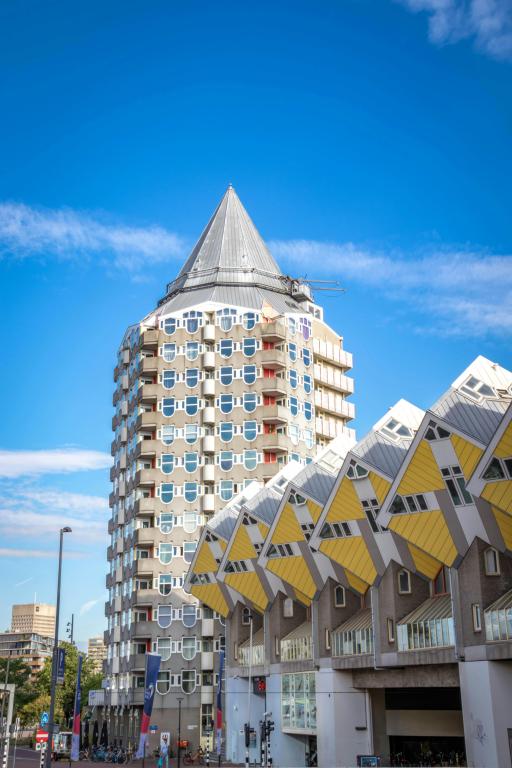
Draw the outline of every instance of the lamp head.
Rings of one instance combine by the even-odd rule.
[[[61,529],[62,534],[63,533],[71,533],[72,531],[72,529],[68,526],[67,526]]]

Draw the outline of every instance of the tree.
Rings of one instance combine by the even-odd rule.
[[[59,646],[65,648],[66,656],[64,683],[57,686],[56,696],[55,721],[59,723],[62,730],[68,729],[73,715],[76,684],[76,679],[79,653],[76,646],[63,642]],[[49,709],[50,699],[51,677],[51,659],[47,659],[43,668],[38,675],[34,686],[37,698],[29,704],[23,713],[26,722],[36,722],[41,712]],[[83,654],[81,681],[82,694],[81,699],[82,709],[87,706],[89,690],[101,688],[102,675],[94,670],[93,662]],[[41,708],[36,712],[36,705]]]
[[[14,716],[17,716],[21,710],[31,702],[37,695],[31,680],[31,670],[28,664],[22,659],[11,658],[9,661],[9,668],[8,683],[15,685],[14,706]],[[6,679],[7,658],[0,658],[0,690]]]

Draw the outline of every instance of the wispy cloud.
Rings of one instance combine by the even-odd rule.
[[[49,550],[29,549],[23,549],[0,547],[0,557],[11,558],[39,558],[56,558],[57,554],[56,551]],[[80,552],[74,552],[66,551],[63,556],[66,559],[82,559],[85,555]]]
[[[67,473],[81,471],[103,469],[111,466],[112,460],[109,454],[97,451],[72,448],[64,448],[62,449],[54,449],[33,451],[23,450],[16,451],[0,450],[0,477],[12,478],[27,475],[38,475],[50,473]]]
[[[374,292],[411,309],[428,319],[427,329],[431,332],[480,336],[488,334],[508,334],[512,332],[512,255],[494,255],[474,249],[450,248],[427,249],[417,253],[386,252],[348,242],[340,244],[305,240],[290,241],[275,241],[270,244],[273,255],[290,265],[290,270],[307,272],[315,277],[324,275],[336,277],[346,284],[357,283],[370,288]]]
[[[80,607],[78,615],[82,616],[90,611],[96,605],[105,599],[101,597],[96,599],[92,599],[86,602]]]
[[[33,577],[30,577],[14,584],[14,587],[19,587],[24,585],[32,581],[33,581]]]
[[[159,226],[133,227],[103,221],[100,217],[68,209],[56,210],[30,207],[19,203],[0,203],[0,258],[13,257],[19,259],[30,257],[55,257],[68,260],[85,259],[95,256],[103,256],[107,263],[119,268],[136,271],[146,262],[159,262],[183,256],[186,249],[186,242],[182,237]]]
[[[429,17],[429,37],[432,42],[439,45],[455,43],[463,39],[473,39],[476,48],[485,54],[499,60],[512,60],[512,0],[396,0],[414,12],[426,12]]]

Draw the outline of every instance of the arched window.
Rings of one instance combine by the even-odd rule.
[[[195,658],[197,648],[196,637],[182,637],[182,655],[185,660],[189,661]]]
[[[290,385],[292,389],[296,389],[298,385],[298,374],[296,370],[294,369],[290,369],[289,374],[289,379]]]
[[[157,612],[157,622],[160,628],[167,628],[171,625],[172,621],[172,605],[159,605]]]
[[[166,445],[170,445],[174,442],[175,436],[175,429],[174,425],[168,425],[166,426],[162,426],[161,431],[161,438],[162,442]]]
[[[233,396],[230,394],[221,394],[219,398],[219,405],[221,413],[226,414],[230,413],[233,409]]]
[[[199,428],[198,424],[186,424],[184,428],[184,439],[187,444],[191,445],[197,441],[199,432]]]
[[[199,354],[199,349],[200,349],[198,341],[187,341],[185,348],[185,356],[187,360],[191,361],[196,360]]]
[[[161,661],[166,661],[170,658],[171,654],[171,638],[157,638],[157,652],[161,657]]]
[[[257,450],[245,450],[243,456],[243,460],[244,468],[250,471],[254,470],[257,466]]]
[[[200,325],[202,318],[202,312],[193,310],[184,313],[183,317],[185,321],[185,325],[187,332],[191,334],[196,333]]]
[[[199,457],[197,452],[185,452],[183,462],[184,468],[186,472],[191,473],[197,471]]]
[[[175,398],[163,398],[162,403],[162,412],[164,416],[168,417],[172,417],[175,412]]]
[[[298,401],[297,397],[293,396],[289,398],[289,404],[290,412],[292,416],[297,416],[298,412]]]
[[[184,693],[189,694],[194,693],[196,686],[196,674],[195,670],[182,670],[182,689]]]
[[[163,325],[164,331],[167,335],[171,335],[175,333],[177,326],[177,322],[176,318],[169,317],[165,319]]]
[[[173,472],[174,466],[174,454],[161,454],[161,471],[165,474],[169,474]]]
[[[220,451],[219,464],[221,471],[230,471],[233,466],[233,451]]]
[[[176,372],[173,370],[164,370],[162,374],[162,386],[166,389],[170,390],[174,388],[176,381]]]
[[[172,585],[172,576],[169,574],[159,574],[159,580],[158,585],[159,593],[165,596],[169,595],[171,593]]]
[[[307,394],[311,393],[312,389],[312,379],[310,375],[308,374],[304,374],[303,379],[303,384],[305,393]]]
[[[159,548],[159,559],[162,564],[167,564],[171,563],[173,554],[172,549],[173,545],[170,543],[160,543]]]
[[[289,359],[293,362],[295,362],[297,358],[297,347],[296,343],[290,343],[292,342],[288,343],[288,349]]]
[[[172,513],[164,512],[160,514],[159,521],[159,525],[160,531],[164,534],[168,534],[172,531],[173,527],[174,517]]]
[[[249,385],[253,384],[256,380],[257,374],[257,370],[256,365],[252,364],[247,364],[243,366],[243,380],[245,384]]]
[[[195,605],[188,605],[184,604],[182,608],[182,622],[185,627],[190,628],[194,626],[196,622],[197,618],[197,610]]]
[[[230,480],[221,480],[219,486],[219,493],[220,497],[223,501],[228,502],[233,496],[233,482]]]
[[[345,588],[340,585],[336,585],[334,592],[334,603],[335,607],[345,607],[346,601]]]
[[[163,359],[167,362],[174,362],[176,355],[176,343],[165,343],[162,350],[163,354]]]
[[[252,312],[246,312],[243,317],[243,327],[247,330],[252,330],[255,326],[257,321],[257,317],[256,313]]]
[[[191,563],[195,552],[197,548],[197,542],[193,541],[194,542],[184,542],[183,549],[183,557],[186,563]]]
[[[190,533],[194,532],[197,527],[197,513],[194,511],[185,511],[183,514],[183,528],[185,532]]]
[[[256,421],[244,421],[243,428],[243,434],[246,441],[252,441],[256,439],[258,430]]]
[[[174,495],[174,483],[160,483],[160,496],[162,503],[167,504],[172,502]]]
[[[245,357],[252,357],[256,353],[257,347],[257,340],[252,337],[244,338],[242,344],[242,351]]]
[[[255,392],[243,393],[243,407],[246,412],[251,413],[255,411],[257,406],[257,395]]]
[[[311,402],[306,401],[305,403],[304,401],[304,414],[305,418],[307,421],[311,421],[313,417],[313,407]]]
[[[233,437],[234,431],[234,427],[232,422],[221,422],[219,426],[219,434],[221,441],[226,443],[231,441]]]
[[[500,574],[500,562],[499,553],[494,547],[488,547],[484,552],[484,561],[485,571],[486,575],[491,576],[495,576]]]
[[[159,694],[164,695],[168,693],[170,689],[170,672],[166,671],[158,672],[158,676],[157,680],[156,689]]]
[[[190,416],[194,415],[198,412],[199,402],[197,396],[186,396],[185,401],[185,410],[186,414]]]
[[[217,311],[217,316],[219,325],[222,330],[226,332],[230,331],[232,327],[237,313],[235,309],[224,308]]]
[[[196,501],[198,494],[198,482],[184,482],[183,490],[183,494],[186,502],[192,503]]]
[[[199,377],[199,370],[196,368],[189,368],[191,369],[186,369],[185,374],[185,383],[188,388],[193,388],[198,385]]]
[[[233,353],[233,341],[230,339],[221,339],[219,346],[219,350],[221,357],[226,358],[226,359],[231,357]]]
[[[228,386],[232,384],[233,378],[233,366],[220,366],[219,378],[220,382],[223,386]]]

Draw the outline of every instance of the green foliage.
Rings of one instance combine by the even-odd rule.
[[[17,716],[24,707],[29,705],[36,696],[33,683],[30,682],[31,671],[28,665],[24,660],[20,659],[10,658],[8,682],[15,685],[14,710],[14,716]],[[0,687],[5,682],[6,676],[7,658],[0,658]]]
[[[78,651],[76,647],[63,641],[60,645],[66,649],[66,661],[64,683],[57,686],[55,714],[55,721],[59,723],[62,729],[68,729],[73,714],[78,660]],[[25,723],[36,724],[41,712],[49,709],[50,701],[51,673],[51,659],[47,659],[34,684],[35,697],[23,711],[23,718]],[[87,706],[89,690],[101,688],[102,675],[94,670],[92,661],[83,654],[83,658],[81,681],[82,685],[82,709]]]

